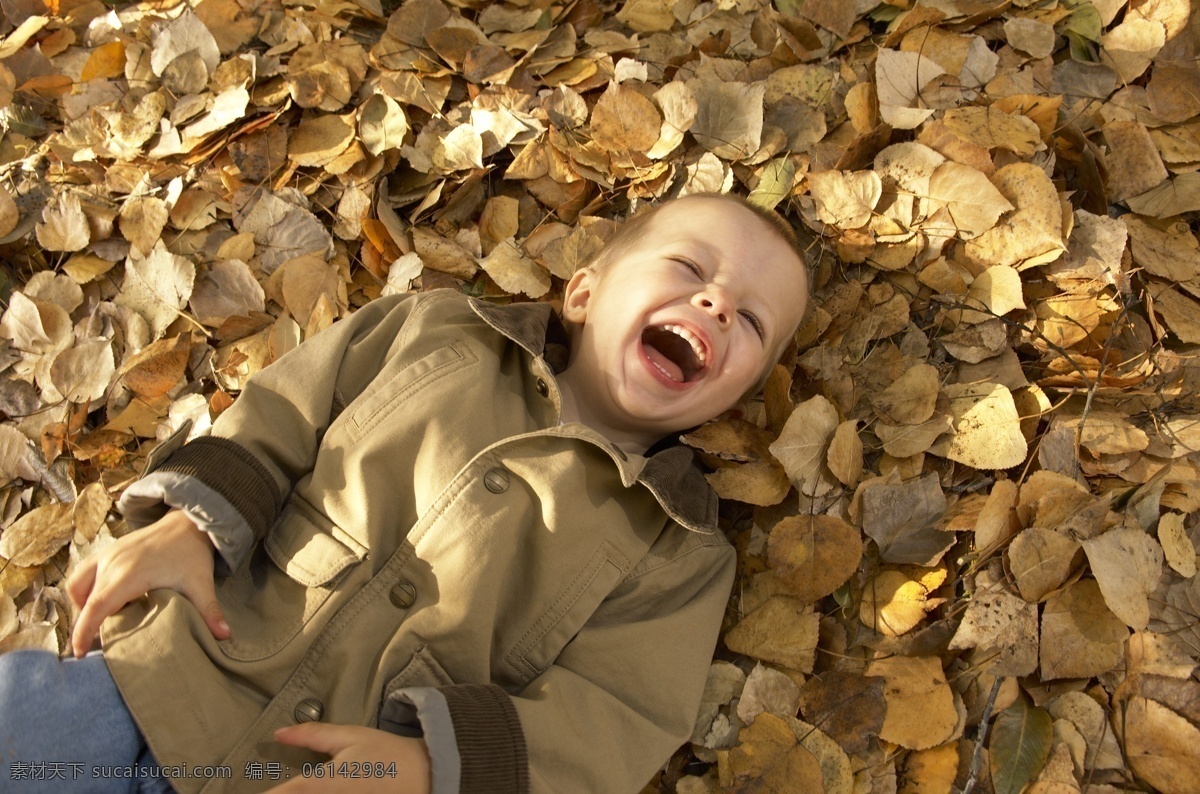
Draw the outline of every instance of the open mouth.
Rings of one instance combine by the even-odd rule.
[[[708,355],[704,343],[684,327],[670,324],[647,327],[641,337],[643,348],[649,361],[670,380],[679,383],[687,383],[696,380],[706,368]]]

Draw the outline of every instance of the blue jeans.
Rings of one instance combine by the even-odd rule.
[[[124,703],[99,651],[80,660],[62,659],[46,651],[22,650],[0,655],[0,792],[74,792],[162,794],[173,791],[170,784],[156,774],[156,763]]]

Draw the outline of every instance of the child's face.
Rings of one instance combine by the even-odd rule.
[[[650,222],[641,241],[597,273],[585,268],[573,276],[564,295],[564,318],[580,326],[573,347],[567,382],[587,416],[605,429],[653,440],[717,417],[736,404],[778,358],[805,310],[807,287],[804,268],[792,250],[766,222],[743,207],[720,199],[697,197],[665,205]]]

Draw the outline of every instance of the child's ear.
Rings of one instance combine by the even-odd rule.
[[[583,324],[586,318],[594,274],[590,269],[585,267],[577,270],[564,287],[562,317],[567,322],[577,324]]]

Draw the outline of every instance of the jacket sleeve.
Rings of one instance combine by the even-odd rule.
[[[677,555],[634,572],[607,598],[551,666],[514,697],[497,685],[466,684],[437,687],[449,711],[458,755],[456,772],[463,794],[494,792],[637,792],[691,734],[735,572],[735,553],[723,538],[691,537]]]
[[[250,378],[234,404],[217,418],[211,433],[184,444],[152,468],[158,482],[176,481],[175,501],[186,499],[187,484],[202,486],[191,491],[217,497],[234,510],[249,529],[252,542],[261,538],[274,523],[293,485],[311,469],[324,433],[340,408],[354,399],[381,369],[422,296],[410,295],[377,299],[308,340]],[[163,502],[185,509],[197,507],[190,504],[175,504],[164,490]],[[229,541],[241,551],[250,545],[242,538]],[[220,503],[208,497],[208,506]]]

